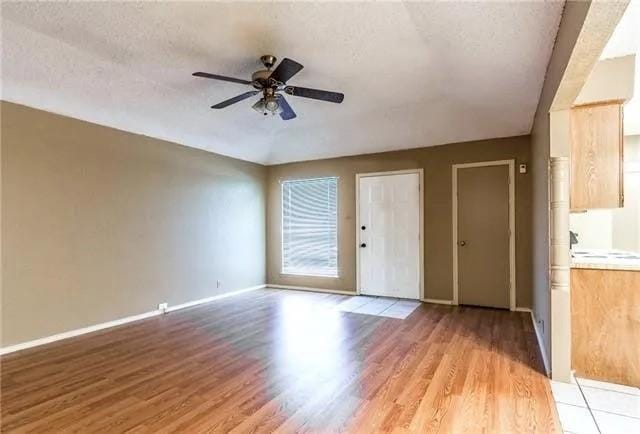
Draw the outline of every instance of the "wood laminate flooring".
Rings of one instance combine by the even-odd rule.
[[[1,426],[3,432],[334,432],[552,433],[560,431],[549,383],[544,374],[529,314],[488,309],[423,304],[404,320],[344,312],[335,309],[345,296],[268,289],[248,293],[153,318],[11,354],[1,357]]]

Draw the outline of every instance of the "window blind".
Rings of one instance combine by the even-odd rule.
[[[337,177],[332,177],[314,179],[283,181],[282,186],[282,273],[287,274],[312,275],[337,277],[338,273],[337,266]]]

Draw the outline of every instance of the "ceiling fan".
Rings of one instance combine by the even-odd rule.
[[[269,55],[264,55],[260,59],[266,69],[260,70],[252,74],[251,80],[252,81],[203,72],[194,72],[193,76],[219,80],[253,86],[256,90],[249,91],[212,106],[213,109],[221,109],[261,93],[263,97],[251,107],[264,115],[278,113],[283,120],[289,120],[295,118],[296,114],[283,96],[283,92],[289,95],[337,103],[341,103],[345,96],[341,93],[287,85],[287,81],[304,68],[302,65],[288,58],[283,59],[272,72],[271,69],[277,61],[276,57]]]

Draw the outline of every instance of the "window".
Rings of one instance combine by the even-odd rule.
[[[333,177],[323,178],[286,181],[282,182],[282,273],[287,274],[309,275],[333,277],[338,277],[337,266],[337,178]]]

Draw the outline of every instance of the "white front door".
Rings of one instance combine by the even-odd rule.
[[[420,199],[419,182],[420,178],[418,173],[407,173],[376,176],[363,176],[359,178],[359,211],[358,244],[360,263],[359,289],[361,294],[420,299]]]

